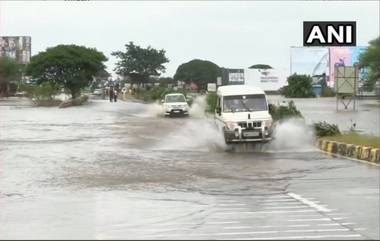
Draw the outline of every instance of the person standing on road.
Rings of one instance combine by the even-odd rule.
[[[113,102],[114,96],[114,91],[113,86],[110,86],[109,91],[109,98],[110,102]]]
[[[117,102],[118,92],[117,88],[115,88],[113,92],[114,102]]]

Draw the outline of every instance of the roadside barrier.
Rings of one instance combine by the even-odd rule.
[[[349,144],[333,141],[321,139],[320,138],[317,142],[317,144],[318,148],[328,153],[334,154],[338,154],[344,156],[361,160],[370,161],[368,162],[380,163],[380,148],[375,148],[368,146],[363,146],[359,145]]]

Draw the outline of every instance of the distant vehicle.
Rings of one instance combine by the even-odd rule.
[[[186,97],[181,93],[170,93],[172,94],[167,94],[162,101],[163,105],[164,115],[166,116],[177,115],[181,115],[188,116],[189,114],[189,106],[187,102]]]
[[[101,89],[95,89],[93,92],[94,95],[102,95],[103,94],[103,90]]]
[[[222,86],[217,89],[217,104],[215,112],[215,122],[218,128],[224,135],[226,143],[253,142],[269,142],[272,138],[272,119],[269,110],[266,96],[263,90],[256,87],[244,85],[233,85],[229,86]]]

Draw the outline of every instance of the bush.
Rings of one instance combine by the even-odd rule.
[[[33,85],[21,84],[19,87],[19,91],[22,91],[26,92],[26,96],[32,98],[36,105],[41,106],[56,106],[58,105],[63,101],[55,99],[54,96],[59,92],[59,88],[54,83],[46,82],[45,82],[39,85]]]
[[[215,112],[217,101],[217,94],[215,92],[211,92],[207,94],[206,101],[207,105],[206,112],[213,113]]]
[[[334,97],[336,95],[335,91],[331,88],[330,87],[326,87],[324,88],[323,88],[321,93],[321,97]]]
[[[61,103],[59,106],[59,108],[64,108],[72,106],[77,106],[82,105],[86,102],[88,101],[88,97],[87,95],[83,95],[74,99],[70,99]]]
[[[306,75],[300,75],[294,74],[290,76],[287,78],[288,86],[283,87],[282,93],[285,97],[298,98],[304,98],[315,97],[315,95],[312,88],[312,79],[310,76]]]
[[[290,101],[288,105],[289,106],[278,106],[271,104],[269,104],[269,112],[272,116],[272,119],[275,121],[280,121],[291,118],[303,118],[303,117],[301,113],[296,107],[293,101]]]
[[[146,89],[137,89],[135,97],[137,98],[148,102],[155,101],[163,99],[166,94],[173,93],[181,93],[185,95],[185,97],[190,101],[188,101],[190,106],[192,103],[192,99],[190,98],[188,98],[188,93],[184,90],[179,90],[175,91],[175,90],[162,87],[154,87],[148,90]]]
[[[316,136],[321,137],[328,136],[332,136],[340,134],[340,131],[337,125],[333,124],[328,124],[328,123],[324,121],[322,122],[318,122],[313,124]]]

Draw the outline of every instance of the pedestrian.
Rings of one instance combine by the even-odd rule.
[[[117,102],[118,92],[118,91],[116,88],[113,93],[114,101],[115,102]]]
[[[113,102],[114,97],[114,93],[113,86],[110,86],[109,91],[109,98],[110,102]]]

